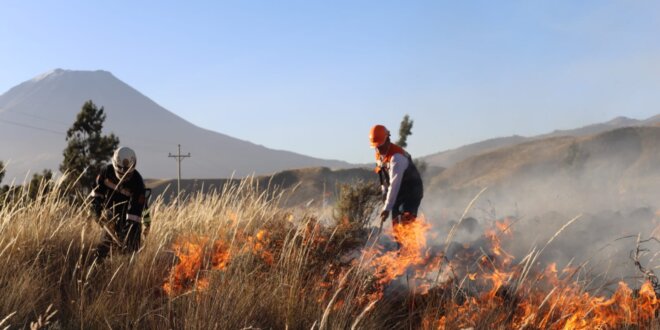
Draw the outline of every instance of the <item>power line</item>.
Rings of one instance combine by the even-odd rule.
[[[178,151],[177,155],[173,155],[169,153],[168,157],[175,158],[176,158],[177,162],[178,175],[177,180],[177,197],[178,199],[180,195],[180,191],[181,171],[181,161],[185,158],[191,157],[190,152],[186,155],[182,155],[181,152],[181,146],[179,143],[178,147]]]
[[[37,115],[32,113],[22,112],[17,111],[13,109],[6,109],[5,112],[32,118],[41,120],[50,123],[54,123],[65,126],[69,125],[65,123],[54,119]]]
[[[47,128],[39,127],[21,123],[0,119],[0,122],[16,126],[43,131],[60,135],[65,135],[65,133],[63,132],[52,130]]]

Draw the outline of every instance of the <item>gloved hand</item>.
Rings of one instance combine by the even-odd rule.
[[[145,211],[144,213],[143,211],[142,222],[143,227],[142,232],[145,237],[149,234],[150,230],[151,222],[150,214],[148,211]]]
[[[383,211],[382,211],[380,215],[381,221],[381,223],[386,221],[390,214],[390,211],[386,210],[385,210]]]
[[[149,230],[151,227],[151,218],[149,215],[149,213],[148,213],[142,216],[142,233],[146,238],[148,234],[149,236]]]

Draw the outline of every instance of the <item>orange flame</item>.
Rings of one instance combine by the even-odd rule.
[[[222,240],[216,240],[211,243],[209,237],[197,236],[198,237],[178,238],[173,245],[173,250],[179,262],[171,269],[170,274],[162,287],[164,292],[171,297],[192,290],[202,291],[208,288],[209,281],[205,273],[213,270],[220,271],[225,270],[231,259],[231,255],[228,244]],[[271,265],[275,262],[273,252],[269,251],[270,237],[269,233],[262,229],[254,236],[236,235],[244,238],[245,242],[240,252],[249,253],[259,256],[267,265]]]
[[[421,216],[411,222],[394,224],[391,232],[398,245],[398,250],[382,252],[380,246],[368,249],[364,252],[372,270],[375,281],[375,290],[362,302],[371,302],[383,298],[385,287],[391,282],[405,275],[412,290],[423,295],[428,292],[432,286],[426,278],[431,271],[438,265],[439,259],[430,257],[428,252],[426,237],[431,226],[426,222],[425,217]]]
[[[247,243],[244,247],[244,249],[257,255],[261,257],[264,262],[269,265],[273,265],[274,261],[274,257],[272,252],[268,250],[268,246],[270,242],[269,233],[265,230],[261,228],[254,237],[247,237]]]
[[[641,327],[657,321],[660,304],[652,283],[644,282],[639,290],[634,290],[621,281],[613,294],[601,294],[585,291],[584,283],[575,279],[578,269],[565,267],[561,269],[555,262],[544,266],[532,265],[536,272],[514,263],[515,257],[507,251],[509,239],[513,234],[510,219],[494,222],[492,228],[487,229],[475,248],[466,243],[455,244],[452,256],[433,255],[427,241],[430,226],[423,216],[411,222],[393,225],[391,234],[400,245],[397,251],[384,251],[380,245],[353,253],[367,261],[365,270],[370,277],[368,288],[362,288],[355,297],[339,297],[331,307],[334,311],[355,306],[366,306],[383,298],[387,286],[405,276],[411,294],[427,296],[459,287],[458,293],[447,298],[429,300],[442,301],[442,308],[428,309],[429,314],[423,316],[422,327],[429,329],[480,328],[487,324],[497,324],[508,328],[523,329],[610,329],[634,326]],[[268,230],[263,229],[251,236],[240,231],[235,236],[237,247],[230,252],[228,244],[221,240],[213,241],[205,237],[181,238],[176,240],[173,249],[179,259],[163,286],[164,292],[171,296],[194,290],[203,291],[209,287],[208,271],[225,270],[233,258],[238,260],[240,253],[250,253],[270,268],[276,263],[279,246],[283,245]],[[325,268],[327,273],[312,280],[320,291],[319,303],[325,302],[345,283],[336,279],[347,277],[348,263],[338,261]],[[319,223],[309,222],[302,230],[302,244],[325,248],[333,241]],[[439,270],[440,260],[446,257],[450,260]]]
[[[210,258],[205,256],[209,240],[207,237],[194,237],[185,239],[178,239],[173,246],[174,251],[179,261],[171,271],[167,281],[163,285],[164,292],[168,295],[177,295],[192,289],[203,290],[208,287],[208,280],[202,273],[203,270],[220,270],[225,269],[230,259],[230,254],[226,245],[221,241],[215,241],[210,252]]]
[[[487,322],[491,324],[507,324],[509,328],[554,329],[612,329],[635,325],[644,326],[656,320],[660,305],[653,287],[648,281],[644,283],[638,293],[634,293],[625,282],[620,282],[617,290],[610,297],[594,295],[584,291],[579,282],[572,279],[575,269],[566,268],[561,271],[564,278],[559,276],[556,263],[549,264],[544,271],[533,279],[519,284],[512,280],[520,278],[521,267],[512,265],[513,257],[501,248],[499,236],[511,234],[509,226],[504,226],[505,222],[499,222],[484,234],[489,240],[490,245],[484,253],[493,255],[481,257],[480,273],[469,272],[466,268],[466,277],[481,284],[480,288],[489,288],[482,294],[468,296],[463,303],[449,301],[442,315],[428,315],[423,321],[423,327],[429,329],[468,328],[481,326]]]
[[[393,234],[396,240],[400,245],[399,250],[387,252],[373,259],[372,265],[375,269],[375,275],[378,279],[378,283],[382,285],[386,284],[404,274],[409,267],[423,264],[425,261],[423,250],[426,246],[425,232],[431,227],[421,217],[417,220],[406,224],[395,224],[393,227]]]

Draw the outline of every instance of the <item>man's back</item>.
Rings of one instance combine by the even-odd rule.
[[[139,221],[145,204],[145,187],[142,177],[136,169],[127,177],[121,178],[117,177],[112,165],[108,163],[101,171],[97,177],[95,189],[92,194],[94,198],[100,198],[104,209],[111,210],[114,217],[119,216],[126,216],[128,220]]]

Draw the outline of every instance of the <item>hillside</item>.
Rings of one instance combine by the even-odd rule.
[[[509,137],[495,138],[470,144],[453,149],[429,155],[421,158],[431,165],[444,167],[448,167],[456,164],[470,157],[496,150],[496,149],[515,145],[520,143],[544,139],[554,137],[568,136],[577,137],[583,137],[597,134],[620,128],[628,127],[651,126],[660,123],[660,115],[643,120],[638,120],[625,117],[617,117],[607,122],[594,124],[572,129],[558,130],[545,134],[527,137],[515,135]]]
[[[520,136],[512,136],[510,137],[496,138],[483,141],[467,145],[457,148],[422,157],[427,163],[433,166],[437,166],[446,167],[451,166],[469,157],[482,153],[495,150],[502,147],[513,145],[526,141],[527,141],[527,138]]]
[[[9,164],[5,181],[15,178],[22,180],[28,170],[39,171],[44,168],[58,169],[65,143],[65,132],[70,127],[85,101],[92,100],[99,107],[104,107],[107,117],[104,131],[118,134],[122,145],[132,146],[138,154],[140,168],[146,178],[171,178],[176,176],[176,162],[167,155],[176,152],[177,144],[181,144],[184,154],[189,152],[194,156],[184,161],[184,173],[185,177],[204,178],[238,177],[253,174],[266,174],[287,169],[323,166],[334,168],[348,167],[346,162],[319,159],[286,151],[276,150],[198,127],[172,113],[106,71],[74,71],[57,69],[20,84],[0,96],[0,141],[4,141],[0,150],[0,159]]]
[[[263,190],[286,190],[286,196],[285,205],[289,206],[308,205],[321,205],[325,203],[331,203],[335,200],[337,191],[337,184],[352,183],[359,181],[377,182],[377,177],[371,170],[363,168],[332,170],[328,168],[307,168],[303,169],[281,171],[272,175],[260,176],[254,178],[258,187]],[[184,197],[200,192],[206,193],[219,192],[228,184],[237,185],[240,180],[236,179],[189,179],[181,181],[181,188],[184,193]],[[165,201],[170,201],[176,194],[177,180],[148,180],[146,183],[148,188],[152,188],[153,197],[162,195]]]
[[[477,155],[460,162],[431,179],[428,185],[429,194],[442,196],[441,200],[448,204],[469,199],[483,187],[489,187],[488,197],[510,205],[514,204],[560,210],[618,209],[639,205],[655,205],[660,193],[660,169],[657,165],[660,160],[660,127],[630,127],[617,129],[586,137],[561,136],[530,141]]]
[[[437,216],[441,210],[452,210],[458,213],[480,189],[489,187],[483,199],[496,204],[504,212],[528,210],[536,214],[553,210],[567,213],[609,210],[633,210],[640,207],[655,207],[660,194],[660,171],[654,164],[660,163],[660,127],[631,127],[617,129],[594,135],[582,137],[562,136],[534,140],[500,148],[474,156],[444,170],[436,170],[432,168],[424,174],[425,196],[422,209],[431,216]],[[282,171],[275,174],[255,177],[260,188],[276,187],[292,191],[285,203],[290,206],[299,205],[330,203],[335,199],[336,184],[354,182],[358,180],[377,182],[377,178],[369,168],[334,170],[327,168],[308,168]],[[237,184],[239,180],[219,179],[202,179],[198,180],[182,180],[182,189],[188,193],[220,191],[227,183]],[[150,180],[148,186],[152,188],[155,195],[163,195],[168,201],[176,191],[176,180]]]

